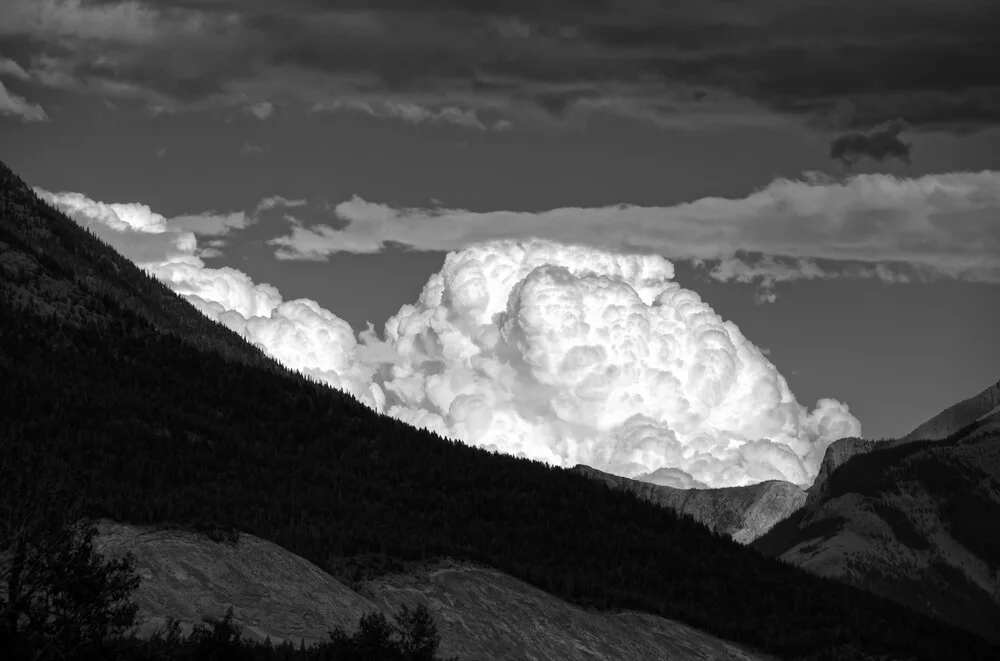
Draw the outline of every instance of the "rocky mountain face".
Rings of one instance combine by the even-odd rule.
[[[901,439],[883,441],[855,438],[840,439],[829,446],[814,484],[805,491],[790,483],[775,481],[728,489],[678,489],[615,476],[582,465],[575,468],[577,472],[693,518],[719,533],[819,575],[840,579],[999,642],[996,623],[1000,621],[1000,540],[1000,513],[1000,382],[937,415]]]
[[[826,492],[831,475],[850,460],[856,456],[867,453],[879,447],[888,447],[887,442],[873,440],[854,437],[849,437],[836,440],[827,448],[817,476],[812,485],[806,491],[807,497],[803,504],[816,502]]]
[[[881,446],[888,447],[888,443],[859,438],[842,438],[829,446],[816,479],[811,487],[805,490],[787,481],[773,480],[746,486],[711,489],[681,489],[613,475],[584,465],[574,467],[574,471],[615,488],[630,492],[642,499],[691,517],[718,533],[729,537],[742,544],[750,544],[767,533],[778,523],[791,517],[809,502],[815,502],[825,492],[829,475],[854,457]]]
[[[583,465],[577,465],[574,470],[584,475],[613,487],[633,493],[640,498],[691,517],[718,533],[728,536],[743,544],[752,542],[767,532],[778,522],[786,518],[803,506],[807,496],[806,492],[792,483],[774,480],[747,486],[712,489],[680,489],[617,476]]]
[[[941,440],[884,443],[867,452],[860,452],[837,466],[837,456],[830,460],[824,481],[818,480],[804,507],[753,543],[765,555],[776,556],[816,574],[837,578],[1000,642],[1000,543],[1000,415],[994,414],[978,420],[978,425]],[[843,453],[831,445],[831,455],[849,455],[864,444],[847,444]],[[968,418],[952,415],[950,425],[961,424]]]
[[[950,407],[928,420],[900,439],[901,441],[924,440],[940,440],[948,437],[974,424],[992,416],[1000,415],[1000,381],[978,394]]]
[[[97,551],[113,557],[129,551],[134,552],[142,582],[134,598],[139,607],[140,635],[148,636],[165,624],[168,615],[178,620],[185,635],[206,618],[221,618],[229,607],[247,639],[314,643],[326,639],[329,628],[355,629],[362,614],[381,610],[389,617],[402,605],[425,605],[431,610],[442,636],[441,655],[472,659],[606,660],[763,661],[775,658],[745,649],[683,624],[652,615],[632,612],[601,613],[577,607],[501,572],[463,562],[438,562],[416,571],[359,582],[353,589],[304,559],[272,543],[245,533],[235,541],[213,541],[203,534],[183,530],[129,525],[105,520],[98,523]]]

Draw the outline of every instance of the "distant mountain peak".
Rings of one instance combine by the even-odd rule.
[[[948,408],[926,421],[899,440],[905,442],[920,440],[942,440],[951,436],[965,428],[1000,412],[1000,380],[981,392]]]

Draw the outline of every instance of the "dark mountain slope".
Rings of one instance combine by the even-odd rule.
[[[973,434],[966,429],[945,440],[891,443],[853,457],[829,474],[804,507],[753,544],[768,556],[778,557],[821,575],[839,578],[895,600],[910,607],[1000,641],[996,625],[1000,620],[1000,436],[995,430],[979,429]]]
[[[67,223],[64,215],[44,202],[4,164],[0,162],[0,240],[6,245],[0,259],[0,277],[5,281],[9,303],[28,307],[38,313],[54,315],[73,325],[88,323],[105,324],[112,320],[102,301],[107,300],[139,317],[158,332],[169,332],[203,350],[214,351],[239,362],[286,371],[255,347],[220,324],[208,318],[133,263],[74,222]]]
[[[5,264],[0,286],[0,460],[15,462],[27,474],[64,467],[78,471],[91,513],[134,524],[183,523],[232,526],[276,543],[338,576],[353,580],[377,575],[407,562],[450,556],[491,566],[580,605],[607,609],[626,608],[680,620],[714,635],[792,658],[849,646],[925,659],[993,659],[998,652],[978,639],[910,612],[855,588],[808,574],[716,535],[696,522],[569,471],[468,447],[374,413],[346,395],[281,371],[220,326],[192,327],[186,311],[173,318],[178,299],[154,282],[144,285],[155,292],[133,300],[115,278],[88,260],[110,250],[84,231],[73,235],[73,221],[38,204],[27,188],[8,177],[0,194],[0,264]],[[69,257],[51,258],[52,236],[59,236]]]

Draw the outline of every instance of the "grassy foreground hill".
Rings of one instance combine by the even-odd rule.
[[[239,337],[211,321],[63,215],[44,204],[6,167],[0,169],[0,436],[5,442],[0,461],[15,461],[26,470],[74,469],[85,478],[84,498],[92,514],[134,524],[175,523],[236,528],[274,542],[348,581],[373,577],[412,562],[450,556],[490,566],[577,604],[602,610],[629,609],[679,620],[712,634],[788,658],[813,658],[843,648],[921,659],[994,659],[999,651],[981,639],[920,616],[862,590],[804,572],[709,531],[699,523],[570,471],[473,448],[375,413],[348,396],[283,370]]]

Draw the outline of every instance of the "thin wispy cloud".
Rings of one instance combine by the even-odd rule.
[[[6,76],[18,79],[24,81],[30,80],[30,75],[16,62],[10,59],[0,56],[0,76]]]
[[[307,200],[299,198],[292,199],[277,195],[265,197],[261,199],[256,208],[256,212],[282,207],[302,207],[308,204]]]
[[[859,175],[836,181],[814,176],[798,181],[779,179],[745,197],[734,199],[710,197],[670,207],[615,206],[595,208],[560,208],[536,212],[477,212],[446,208],[397,208],[356,197],[334,206],[332,223],[308,225],[296,222],[287,234],[269,240],[278,259],[325,260],[338,253],[375,253],[390,245],[423,251],[457,250],[482,241],[534,237],[624,251],[652,252],[669,258],[710,262],[711,274],[719,280],[760,283],[765,302],[774,283],[806,279],[868,277],[898,283],[909,276],[898,269],[906,268],[923,277],[1000,283],[1000,171],[930,175],[911,179],[882,175]],[[746,253],[761,254],[764,260],[734,259]]]
[[[0,80],[0,115],[4,115],[18,118],[25,122],[35,122],[48,121],[49,117],[45,110],[38,104],[30,102],[23,97],[13,93]]]
[[[244,142],[240,150],[240,155],[245,157],[261,155],[266,151],[265,147],[249,142]]]

